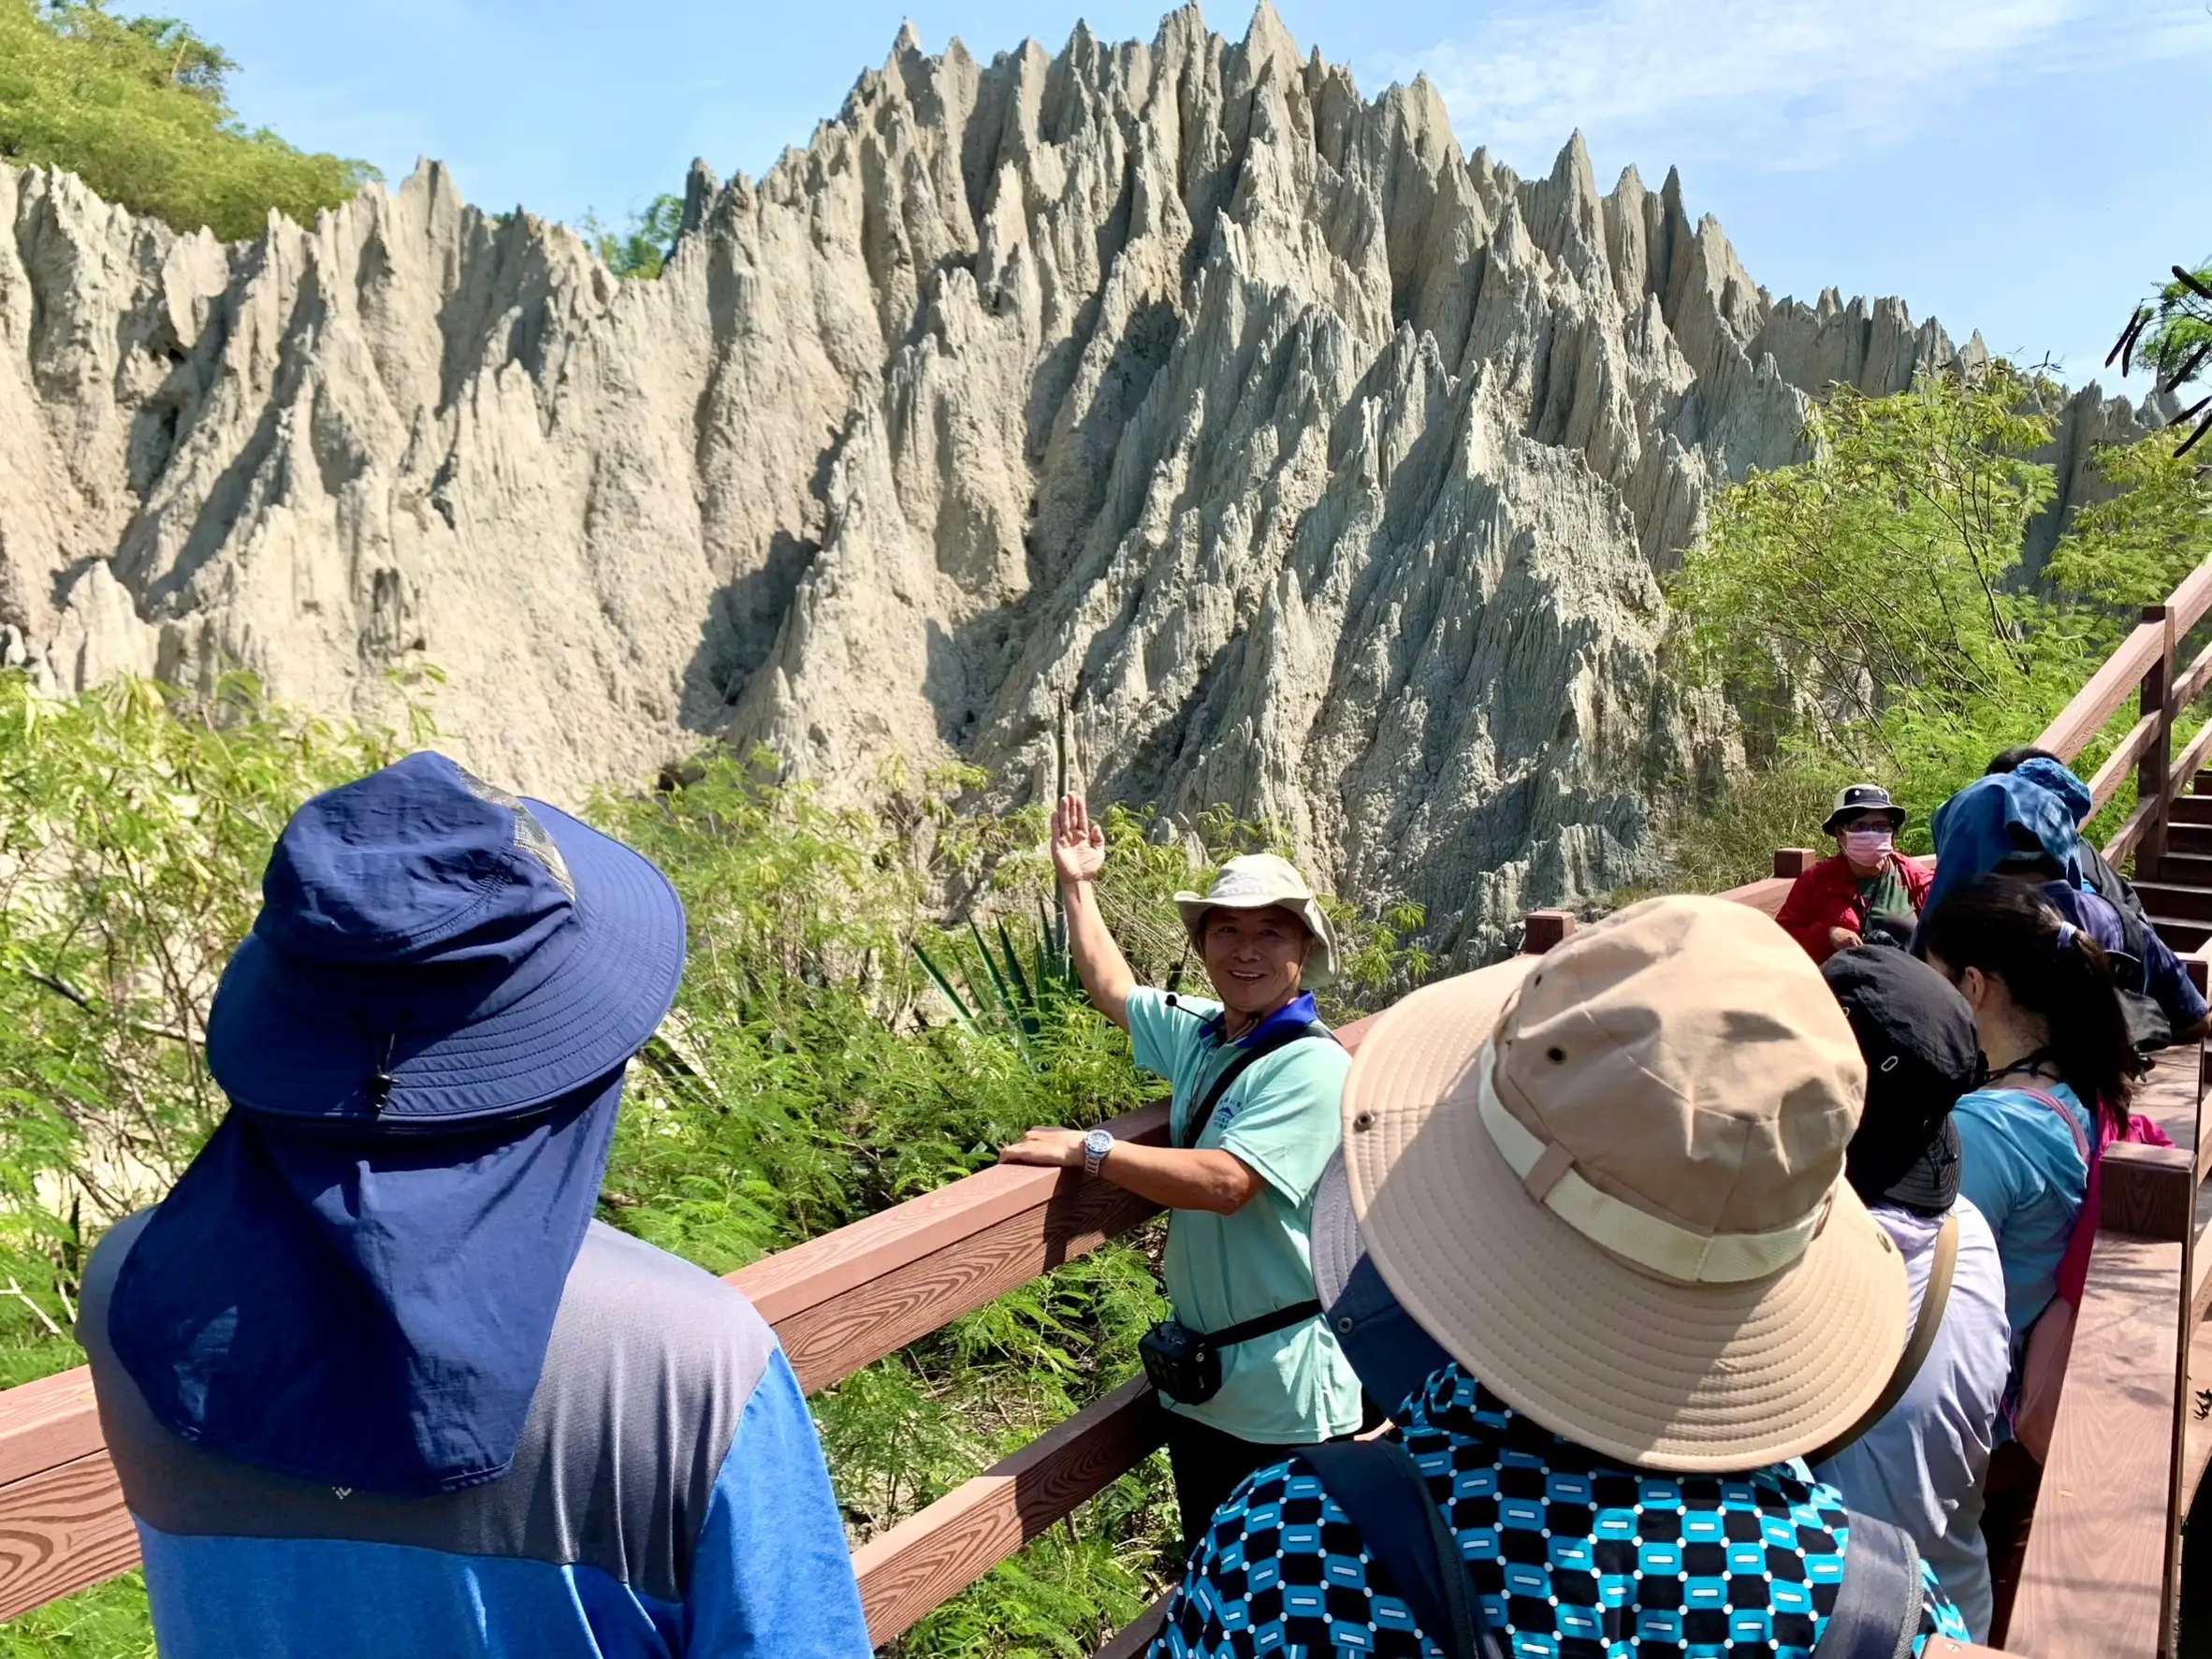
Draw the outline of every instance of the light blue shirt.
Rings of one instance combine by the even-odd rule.
[[[2046,1091],[2059,1101],[2081,1132],[2080,1139],[2049,1105],[2019,1088],[1988,1088],[1963,1096],[1954,1113],[1962,1144],[1961,1194],[1982,1212],[1995,1236],[2003,1270],[2009,1323],[2016,1346],[2056,1293],[2058,1269],[2085,1201],[2088,1171],[2082,1146],[2095,1144],[2093,1121],[2075,1093],[2063,1083],[2052,1083]]]
[[[1327,1163],[1341,1142],[1341,1099],[1350,1056],[1334,1041],[1301,1039],[1252,1062],[1228,1089],[1197,1144],[1231,1153],[1261,1178],[1264,1187],[1233,1215],[1173,1211],[1161,1270],[1177,1319],[1195,1331],[1214,1332],[1315,1299],[1310,1236],[1313,1195]],[[1357,1430],[1362,1417],[1360,1383],[1332,1333],[1317,1315],[1300,1323],[1222,1349],[1223,1387],[1203,1404],[1164,1401],[1170,1409],[1252,1443],[1309,1444]],[[1140,988],[1127,1003],[1135,1062],[1173,1084],[1172,1124],[1178,1145],[1186,1142],[1190,1114],[1236,1049],[1221,1041],[1216,1002]]]
[[[1997,1420],[2010,1370],[2010,1334],[2003,1272],[1995,1237],[1986,1218],[1963,1198],[1955,1204],[1960,1232],[1954,1276],[1934,1345],[1903,1397],[1867,1434],[1813,1471],[1815,1477],[1839,1489],[1851,1508],[1898,1525],[1913,1538],[1979,1643],[1986,1639],[1993,1608],[1990,1571],[1980,1524],[1984,1505],[1982,1484],[1997,1434]],[[1943,1220],[1880,1204],[1870,1212],[1896,1243],[1907,1266],[1914,1319],[1920,1311]]]

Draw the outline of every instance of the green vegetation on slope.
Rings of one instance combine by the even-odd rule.
[[[970,986],[988,978],[974,934],[939,925],[932,893],[968,892],[987,939],[1033,962],[1048,876],[1042,809],[963,817],[953,802],[984,779],[965,768],[885,776],[876,813],[832,809],[806,787],[776,783],[771,757],[720,754],[686,770],[680,788],[595,801],[590,816],[662,865],[685,898],[692,942],[677,1013],[633,1068],[601,1208],[607,1220],[720,1273],[970,1172],[1031,1123],[1089,1124],[1151,1099],[1122,1035],[1077,1001],[1036,997],[1021,1020],[957,1019],[933,990],[916,947]],[[0,676],[0,1382],[14,1383],[80,1361],[67,1332],[84,1254],[106,1225],[160,1192],[224,1110],[197,1046],[217,969],[252,919],[269,843],[297,802],[428,737],[344,730],[271,707],[241,678],[210,709],[128,679],[55,704],[18,674]],[[850,1378],[814,1402],[844,1511],[856,1537],[887,1527],[1136,1373],[1135,1340],[1162,1310],[1143,1235],[1093,1253]],[[1090,1652],[1157,1593],[1173,1521],[1162,1469],[1135,1474],[909,1635],[900,1651],[916,1655]],[[1268,843],[1263,832],[1218,814],[1169,837],[1147,817],[1113,809],[1103,902],[1141,972],[1164,980],[1184,954],[1169,895],[1198,879],[1188,843],[1214,858]],[[107,1585],[0,1626],[0,1656],[63,1652],[109,1659],[149,1651],[141,1591]],[[1360,997],[1420,968],[1395,937],[1417,914],[1371,924],[1339,909],[1349,968],[1342,994]]]
[[[0,159],[73,171],[107,200],[158,216],[183,232],[205,226],[225,240],[257,235],[271,208],[308,225],[318,211],[349,198],[376,171],[365,163],[298,151],[265,129],[249,131],[237,121],[226,99],[226,79],[236,65],[224,52],[172,18],[117,18],[98,0],[0,0]]]
[[[659,277],[673,248],[682,221],[683,200],[678,196],[664,194],[656,196],[644,210],[632,213],[626,226],[618,232],[602,224],[593,212],[587,212],[578,228],[605,265],[617,275],[648,280]]]
[[[2137,607],[2162,600],[2190,570],[2212,556],[2212,478],[2175,453],[2166,433],[2098,454],[2093,466],[2117,495],[2077,512],[2043,571],[2021,569],[2026,527],[2054,493],[2052,468],[2022,458],[2051,439],[2059,389],[1997,364],[1979,376],[1933,375],[1900,396],[1876,400],[1841,387],[1812,414],[1810,462],[1751,476],[1717,494],[1706,534],[1667,586],[1681,619],[1680,672],[1726,691],[1745,715],[1754,771],[1722,797],[1675,822],[1672,852],[1684,884],[1710,890],[1763,876],[1774,847],[1812,844],[1835,787],[1859,777],[1884,780],[1914,815],[1907,848],[1927,851],[1928,814],[2001,749],[2032,740],[2135,621]],[[2132,708],[2118,713],[2105,742],[2133,721]]]

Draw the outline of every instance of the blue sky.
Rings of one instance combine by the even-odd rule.
[[[2031,361],[2048,355],[2076,382],[2094,374],[2128,307],[2171,262],[2212,256],[2212,205],[2202,112],[2212,101],[2212,12],[2204,0],[1281,0],[1279,12],[1300,44],[1350,66],[1366,94],[1425,72],[1443,93],[1463,149],[1484,143],[1524,174],[1545,171],[1572,129],[1584,131],[1604,186],[1630,161],[1654,184],[1679,164],[1692,211],[1718,216],[1754,277],[1778,294],[1897,294],[1960,336],[1978,327],[1993,348]],[[691,156],[755,175],[837,109],[858,72],[880,61],[908,17],[933,51],[956,36],[983,59],[1030,35],[1056,51],[1080,16],[1105,37],[1151,36],[1163,7],[1123,0],[818,0],[774,6],[676,0],[612,6],[564,0],[150,0],[219,42],[245,65],[232,87],[240,113],[305,146],[369,158],[396,182],[421,153],[447,160],[471,201],[575,220],[590,208],[610,222],[679,183]],[[1249,11],[1208,11],[1214,27],[1242,35]]]

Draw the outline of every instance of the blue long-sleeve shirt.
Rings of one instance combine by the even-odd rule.
[[[89,1265],[78,1332],[90,1356],[105,1433],[140,1537],[156,1637],[165,1659],[292,1653],[327,1659],[865,1659],[870,1650],[842,1526],[804,1396],[772,1333],[742,1294],[697,1269],[595,1222],[573,1268],[511,1473],[483,1486],[433,1498],[400,1499],[319,1486],[198,1450],[155,1421],[107,1341],[109,1294],[143,1220],[135,1216],[109,1233]]]

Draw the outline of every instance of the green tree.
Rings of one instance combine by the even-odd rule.
[[[2178,266],[2173,268],[2174,280],[2162,285],[2151,306],[2137,349],[2155,369],[2162,386],[2171,388],[2202,378],[2212,378],[2212,261],[2206,261],[2192,271]]]
[[[1786,743],[1846,770],[1876,771],[1917,793],[1940,789],[1992,730],[2016,730],[2071,695],[2074,669],[2114,632],[2103,617],[2059,608],[2017,578],[2027,524],[2053,494],[2051,469],[2021,458],[2050,439],[2050,419],[2035,411],[2043,388],[2001,365],[1979,376],[1931,375],[1899,396],[1876,400],[1844,387],[1813,410],[1805,433],[1814,453],[1807,464],[1754,475],[1720,493],[1710,510],[1707,533],[1670,582],[1670,598],[1685,620],[1690,672],[1724,686]]]
[[[236,65],[226,54],[174,18],[117,18],[103,0],[0,0],[0,159],[70,170],[107,200],[161,217],[183,232],[205,226],[226,240],[256,235],[272,208],[302,224],[349,197],[377,172],[366,163],[298,151],[265,129],[247,130],[226,102],[226,80]]]
[[[675,244],[681,226],[683,204],[680,196],[662,193],[645,209],[632,213],[626,226],[618,232],[602,224],[593,212],[587,212],[579,228],[604,264],[617,275],[648,280],[659,277]]]
[[[1705,534],[1668,586],[1681,618],[1680,671],[1730,691],[1764,745],[1757,773],[1674,825],[1678,870],[1695,885],[1723,886],[1761,875],[1770,849],[1811,841],[1831,789],[1855,776],[1881,778],[1914,810],[1908,845],[1926,850],[1928,814],[2001,748],[2029,740],[2060,709],[2134,619],[2135,607],[2161,600],[2212,552],[2212,485],[2162,437],[2100,452],[2093,465],[2117,493],[2074,515],[2065,535],[2035,582],[2020,567],[2026,526],[2052,497],[2052,469],[2023,458],[2050,439],[2054,389],[1999,364],[1979,376],[1938,375],[1886,400],[1840,388],[1809,420],[1810,461],[1750,477],[1717,494]]]

